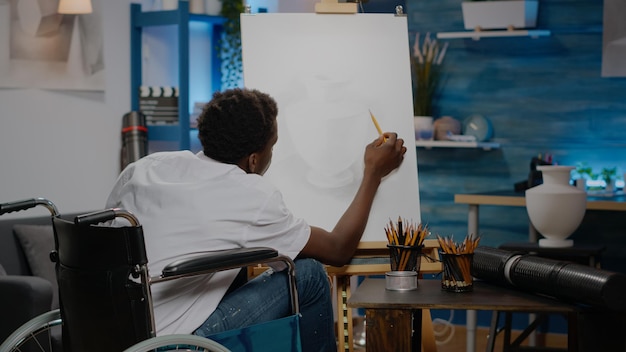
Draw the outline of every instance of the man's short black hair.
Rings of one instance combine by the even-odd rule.
[[[202,144],[204,154],[213,159],[225,163],[234,164],[253,153],[262,150],[272,137],[278,109],[275,100],[270,96],[255,89],[236,88],[215,93],[212,100],[206,104],[198,120],[199,139]]]

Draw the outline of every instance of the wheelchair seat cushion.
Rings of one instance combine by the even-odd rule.
[[[53,290],[52,309],[59,309],[58,288],[55,271],[55,265],[50,259],[50,252],[55,249],[53,229],[51,225],[30,225],[18,224],[13,227],[14,233],[18,239],[21,245],[33,275],[49,280],[52,285]]]

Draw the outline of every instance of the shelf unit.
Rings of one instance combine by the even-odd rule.
[[[475,31],[453,32],[445,32],[437,33],[437,39],[465,39],[470,38],[476,40],[483,38],[512,37],[529,37],[534,38],[542,36],[550,36],[551,32],[548,30],[488,30],[484,31]]]
[[[212,26],[212,44],[218,42],[222,34],[225,17],[196,14],[189,14],[189,1],[179,1],[177,9],[173,10],[141,12],[141,4],[132,3],[130,7],[131,13],[130,19],[131,29],[130,41],[131,65],[131,108],[134,112],[139,110],[139,88],[143,82],[142,71],[143,46],[142,39],[144,28],[152,26],[163,26],[174,25],[177,30],[177,45],[176,52],[172,55],[178,55],[178,124],[164,125],[148,125],[148,141],[160,141],[177,142],[179,150],[190,149],[190,129],[189,117],[190,113],[189,94],[190,85],[189,80],[189,42],[190,22],[197,21],[207,23]],[[212,45],[211,54],[211,92],[219,90],[221,86],[221,62],[218,51],[217,45]]]
[[[454,141],[432,140],[416,140],[415,143],[416,147],[422,147],[427,149],[436,148],[479,148],[485,150],[499,149],[501,144],[494,142],[466,142]]]

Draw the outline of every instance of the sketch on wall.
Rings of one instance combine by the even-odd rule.
[[[624,21],[624,14],[626,14],[626,2],[622,0],[604,0],[603,52],[602,55],[602,77],[626,77],[626,21]]]
[[[99,1],[92,0],[93,12],[89,14],[67,15],[57,13],[58,0],[9,0],[0,2],[0,87],[9,88],[33,88],[71,90],[104,90],[104,75],[102,19]]]
[[[378,133],[370,117],[370,111],[375,115],[383,130],[396,132],[404,139],[408,149],[402,166],[384,180],[377,194],[364,236],[362,241],[386,241],[384,230],[390,219],[401,217],[416,222],[420,221],[416,150],[411,146],[414,138],[407,22],[406,18],[389,14],[330,15],[308,14],[279,14],[245,14],[241,21],[244,81],[245,87],[258,89],[275,97],[279,107],[278,124],[279,139],[274,148],[272,164],[265,176],[282,191],[287,206],[298,216],[306,219],[310,224],[331,230],[353,198],[361,181],[365,146],[377,138]]]

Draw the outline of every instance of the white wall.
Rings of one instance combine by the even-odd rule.
[[[105,75],[105,92],[50,91],[34,89],[0,89],[0,202],[36,197],[45,197],[54,202],[62,213],[99,209],[103,207],[109,191],[119,172],[120,132],[122,115],[130,110],[130,97],[129,0],[96,0],[102,8],[104,45]],[[41,215],[47,212],[43,209],[19,214],[10,214],[5,216]]]
[[[105,70],[105,92],[56,91],[33,89],[0,89],[0,203],[34,197],[45,197],[54,202],[62,213],[67,213],[98,209],[104,206],[108,193],[119,172],[119,158],[121,143],[120,133],[122,116],[130,110],[130,3],[141,1],[121,0],[92,0],[102,11]],[[278,11],[285,12],[311,11],[316,0],[282,0]],[[47,214],[44,208],[18,214],[8,214],[3,217],[29,216]]]

